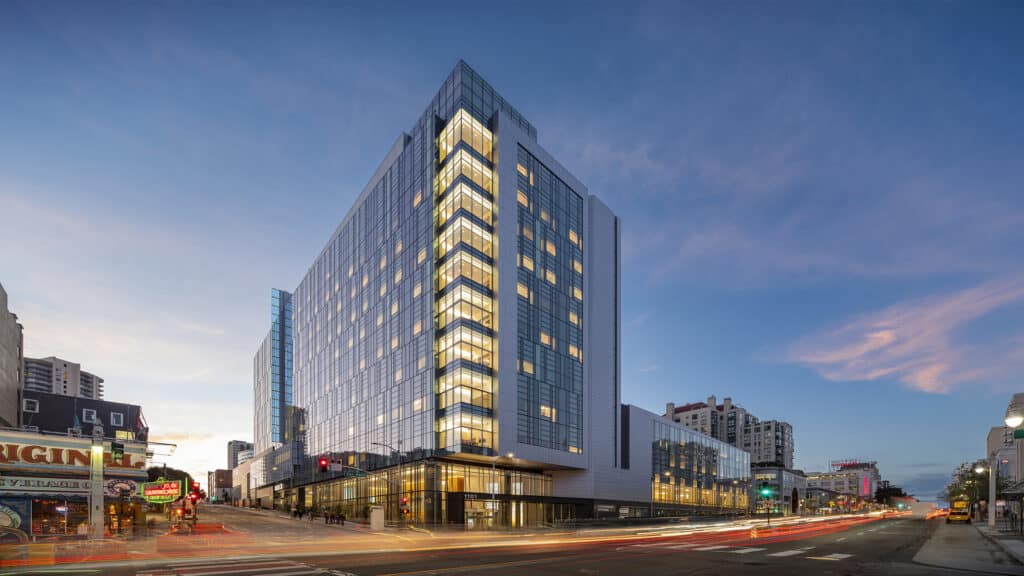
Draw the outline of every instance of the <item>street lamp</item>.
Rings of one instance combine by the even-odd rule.
[[[982,474],[985,470],[984,465],[983,467],[980,463],[974,468],[974,472],[977,474]]]
[[[402,455],[401,451],[396,449],[387,443],[381,442],[371,442],[371,445],[374,445],[386,448],[391,451],[398,453],[398,470],[399,478],[397,494],[398,501],[401,502],[402,493],[404,486],[404,479],[402,475]],[[402,439],[397,442],[399,447],[402,445]]]

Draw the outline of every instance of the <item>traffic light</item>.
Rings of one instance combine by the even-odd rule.
[[[322,456],[319,460],[319,466],[320,472],[325,472],[327,471],[329,466],[329,462],[327,458]]]
[[[772,494],[772,490],[770,486],[767,482],[762,483],[759,491],[760,495],[764,498],[769,498]]]
[[[409,498],[403,495],[400,499],[400,512],[402,516],[406,516],[411,514],[411,510],[409,506]]]

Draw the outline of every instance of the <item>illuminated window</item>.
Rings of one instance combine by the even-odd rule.
[[[348,269],[348,277],[350,278],[353,276],[354,272],[354,265],[350,264],[349,268]]]
[[[580,353],[578,348],[574,345],[570,344],[568,352],[570,356],[582,362]]]
[[[578,273],[582,274],[582,263],[578,260],[574,259],[573,262],[573,269]]]
[[[445,260],[438,272],[438,288],[443,289],[458,278],[463,277],[475,282],[488,289],[492,289],[492,268],[490,264],[464,251],[456,251]]]
[[[556,248],[554,243],[549,240],[545,240],[545,249],[551,256],[556,256]]]
[[[382,358],[384,350],[382,346],[378,347],[376,351],[376,355],[377,359],[378,359]]]
[[[348,340],[347,345],[349,349],[353,348],[354,342],[354,340],[351,336]]]
[[[438,171],[436,179],[436,195],[439,196],[451,186],[459,176],[463,176],[489,194],[492,190],[492,170],[465,151],[460,149],[449,157],[443,167]]]
[[[551,344],[551,336],[547,333],[541,330],[540,335],[540,342],[546,346],[550,346]]]
[[[534,367],[533,363],[527,360],[520,360],[520,372],[530,375],[534,374]]]
[[[422,330],[422,321],[418,321],[414,323],[413,329],[413,333],[414,335],[418,335]]]
[[[391,349],[393,350],[397,348],[399,344],[399,338],[397,335],[392,337],[391,342]]]
[[[394,377],[394,381],[397,382],[401,380],[402,378],[403,372],[401,368],[399,368],[395,370]]]
[[[417,264],[420,264],[425,260],[426,256],[426,247],[422,247],[417,254]]]
[[[517,169],[520,174],[524,176],[528,176],[528,170],[521,164],[517,164]]]
[[[365,329],[364,327],[360,327],[359,332],[359,337],[361,341],[365,336]]]
[[[376,418],[376,421],[378,425],[382,425],[384,421],[384,415],[382,414],[378,414]]]
[[[517,199],[520,205],[528,209],[529,209],[530,205],[529,198],[527,194],[521,190],[517,190]]]
[[[376,320],[376,325],[378,326],[382,325],[383,321],[383,313],[379,313]]]
[[[426,357],[421,355],[418,359],[417,364],[417,369],[422,370],[426,367]]]
[[[540,405],[540,413],[541,417],[548,419],[553,422],[557,420],[557,410],[552,407],[544,405]]]
[[[438,137],[438,147],[442,163],[459,142],[465,142],[489,161],[492,159],[493,137],[490,131],[480,122],[464,109],[458,109]]]
[[[530,289],[526,285],[522,283],[517,283],[517,292],[519,296],[529,299],[530,297]]]
[[[533,259],[528,256],[520,254],[519,257],[519,265],[524,268],[533,272],[534,268],[534,264]]]
[[[422,409],[423,403],[423,399],[421,398],[416,398],[413,403],[413,408],[414,412],[418,412]]]
[[[382,255],[380,260],[379,263],[379,269],[382,270],[386,267],[387,263],[387,257],[386,255]]]
[[[488,256],[492,255],[492,234],[481,226],[466,217],[460,216],[453,221],[447,224],[438,239],[438,246],[439,256],[444,256],[453,250],[461,243],[469,246]]]
[[[545,269],[545,280],[549,283],[553,285],[557,284],[557,279],[556,275],[553,271],[549,269]]]
[[[459,210],[464,210],[475,216],[488,225],[492,224],[493,217],[491,201],[483,195],[464,183],[460,182],[445,195],[438,210],[438,222],[444,223]]]
[[[385,295],[387,291],[387,287],[386,280],[383,280],[381,283],[379,292],[379,296],[381,296],[381,297]]]
[[[533,229],[529,226],[524,223],[521,227],[521,233],[523,237],[531,241],[534,239]]]
[[[412,204],[414,208],[418,207],[422,200],[423,195],[422,190],[419,190],[414,197],[413,200]]]
[[[422,283],[418,283],[414,286],[413,293],[414,294],[412,294],[414,298],[419,297],[422,291]]]
[[[402,279],[403,275],[402,268],[401,270],[400,268],[396,270],[394,277],[394,285],[398,285]]]
[[[540,211],[540,217],[542,221],[546,222],[550,222],[550,216],[548,212],[544,209],[542,208]]]
[[[579,324],[579,318],[578,316],[575,312],[571,311],[569,313],[569,319],[570,323],[571,323],[578,326]]]
[[[399,308],[399,303],[396,299],[393,303],[392,301],[391,310],[391,315],[395,315],[398,312]]]
[[[568,447],[568,451],[572,453],[580,453],[580,451],[575,445],[571,445]]]
[[[578,300],[582,301],[582,291],[581,289],[577,287],[573,287],[573,297]]]
[[[369,277],[368,279],[368,274],[364,273],[362,280],[362,287],[366,287],[368,285]]]

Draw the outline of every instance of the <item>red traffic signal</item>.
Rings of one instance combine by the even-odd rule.
[[[322,456],[319,460],[319,467],[321,472],[326,471],[328,468],[329,462],[327,458]]]
[[[406,496],[402,496],[401,499],[401,504],[404,505],[408,504],[408,499]]]

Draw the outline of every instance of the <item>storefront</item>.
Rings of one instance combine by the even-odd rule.
[[[92,439],[24,432],[0,431],[0,538],[12,541],[36,540],[63,537],[85,537],[88,530],[89,461],[92,449]],[[145,481],[145,443],[124,442],[124,454],[115,460],[108,440],[104,445],[104,472],[101,480],[104,494],[103,515],[106,535],[132,534],[137,519],[141,519],[137,482]]]

